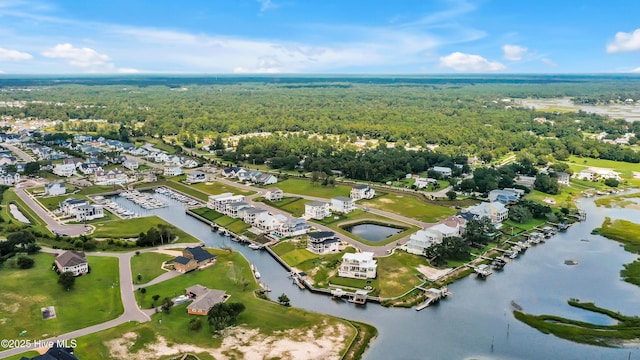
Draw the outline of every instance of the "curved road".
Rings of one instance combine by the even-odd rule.
[[[22,188],[16,188],[15,191],[19,198],[25,202],[29,207],[33,211],[46,223],[48,229],[53,232],[70,236],[79,236],[86,233],[85,225],[79,224],[60,224],[52,217],[51,213],[40,206],[33,198],[33,197]]]

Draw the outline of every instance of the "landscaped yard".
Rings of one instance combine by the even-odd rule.
[[[533,190],[525,196],[525,199],[542,203],[548,205],[553,208],[560,208],[564,207],[571,208],[575,207],[574,200],[578,196],[579,196],[584,189],[573,186],[562,186],[560,194],[554,195],[544,193],[537,190]],[[553,199],[554,203],[548,203],[544,201],[546,199]]]
[[[311,201],[296,197],[287,197],[280,201],[274,202],[263,199],[264,203],[288,212],[295,217],[301,217],[305,212],[305,204]]]
[[[238,195],[243,195],[247,196],[255,194],[257,192],[231,186],[215,181],[212,182],[204,183],[199,183],[191,185],[193,187],[197,189],[210,195],[216,195],[229,192]]]
[[[336,185],[335,187],[327,186],[323,186],[319,184],[314,184],[309,180],[293,178],[290,178],[277,184],[277,187],[287,193],[297,194],[317,197],[326,198],[327,199],[338,196],[344,196],[349,197],[351,189],[350,187],[343,185]]]
[[[120,220],[107,221],[94,224],[96,228],[95,232],[92,235],[97,238],[137,238],[141,232],[146,232],[151,228],[160,224],[169,225],[166,221],[156,216],[151,216],[149,217],[144,217]],[[175,232],[178,237],[177,243],[187,243],[198,242],[200,241],[178,228],[175,228]]]
[[[511,232],[511,228],[514,227],[515,229],[515,233],[517,233],[530,230],[545,223],[547,221],[540,219],[533,219],[533,218],[528,221],[524,223],[520,223],[514,222],[510,220],[504,221],[503,224],[502,230],[507,232]]]
[[[455,214],[456,210],[452,208],[430,204],[421,201],[412,196],[393,193],[389,193],[371,200],[361,200],[358,204],[365,206],[387,211],[404,216],[429,223],[434,223],[442,219]]]
[[[627,179],[633,178],[632,171],[640,171],[640,165],[638,164],[608,160],[601,159],[585,158],[575,156],[571,156],[567,162],[573,170],[578,172],[583,169],[590,167],[608,168],[621,173],[621,176]]]
[[[103,322],[118,317],[123,311],[120,296],[118,259],[109,257],[88,257],[91,273],[76,278],[75,287],[70,291],[63,290],[57,283],[58,275],[50,268],[55,258],[50,254],[41,253],[34,256],[35,264],[34,268],[23,270],[11,268],[6,264],[0,271],[2,282],[2,297],[0,297],[0,318],[3,324],[0,328],[0,338],[17,339],[20,332],[26,331],[28,338],[35,339],[50,337]],[[53,319],[43,320],[40,308],[54,306],[57,317]]]
[[[146,283],[167,272],[161,268],[163,262],[175,257],[165,254],[153,252],[144,252],[131,258],[131,269],[133,278],[137,283],[137,276],[139,273],[142,277],[140,283]]]
[[[59,196],[47,197],[43,197],[37,198],[37,201],[41,203],[45,208],[51,211],[52,211],[59,208],[59,204],[64,200],[70,197],[73,197],[73,195],[61,195]],[[77,196],[74,198],[78,198]]]
[[[224,215],[212,209],[205,207],[200,208],[192,209],[191,211],[196,214],[210,221],[214,221],[214,220],[224,216]]]

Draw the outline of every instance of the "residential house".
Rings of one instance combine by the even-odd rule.
[[[432,178],[425,178],[419,177],[415,179],[414,184],[413,184],[415,188],[420,189],[422,189],[426,187],[430,184],[437,184],[437,180]]]
[[[224,290],[209,289],[201,285],[195,285],[186,289],[186,295],[194,301],[187,307],[187,314],[206,316],[211,308],[216,304],[225,302],[229,297]]]
[[[268,211],[264,209],[260,208],[252,207],[248,207],[241,209],[239,212],[239,217],[243,219],[244,222],[253,226],[256,222],[257,217],[261,214],[266,213],[268,213]]]
[[[420,255],[424,255],[424,251],[432,245],[441,243],[443,239],[450,237],[459,237],[463,235],[466,227],[466,220],[459,216],[452,216],[435,225],[419,231],[411,235],[409,241],[405,244],[401,246],[401,249],[413,254]]]
[[[310,230],[310,226],[305,220],[296,218],[290,218],[283,222],[278,229],[275,230],[275,234],[284,238],[302,235],[306,233]]]
[[[221,175],[228,178],[231,177],[236,177],[238,171],[242,170],[241,168],[237,167],[228,167],[230,168],[225,168],[222,170],[221,171]]]
[[[17,159],[13,156],[7,155],[9,156],[0,156],[0,166],[13,165],[17,162]]]
[[[267,189],[267,191],[265,195],[265,199],[269,201],[275,202],[280,201],[283,199],[283,192],[281,189],[274,187]]]
[[[56,257],[54,262],[56,268],[59,273],[67,272],[71,272],[75,276],[86,274],[89,272],[89,267],[88,262],[83,252],[71,251],[66,251]]]
[[[20,174],[16,173],[8,173],[6,174],[1,174],[0,177],[0,184],[5,185],[14,185],[20,181]]]
[[[182,166],[188,168],[195,168],[199,166],[199,165],[195,160],[191,159],[184,159],[182,163]]]
[[[562,172],[558,172],[557,175],[557,180],[558,184],[568,186],[570,185],[570,176],[568,173]]]
[[[514,179],[515,184],[519,185],[524,186],[530,189],[534,189],[533,188],[536,178],[537,177],[533,176],[518,175],[515,180]]]
[[[374,189],[367,185],[356,185],[351,189],[350,194],[350,198],[354,201],[362,199],[372,199],[375,195],[375,189]]]
[[[265,173],[261,173],[260,175],[254,176],[251,178],[251,182],[255,184],[264,186],[274,184],[278,182],[278,178],[274,175]]]
[[[353,200],[350,198],[342,196],[338,196],[331,199],[331,210],[336,212],[345,213],[345,214],[349,213],[355,209]]]
[[[182,255],[175,258],[170,261],[173,265],[175,270],[179,272],[184,273],[203,267],[216,261],[216,257],[207,251],[201,246],[196,247],[187,247],[182,250]]]
[[[70,347],[59,346],[57,342],[53,342],[52,346],[45,351],[42,355],[38,355],[34,357],[21,356],[20,360],[80,360],[74,354],[74,349]]]
[[[451,177],[452,175],[452,169],[449,167],[447,167],[435,166],[431,169],[438,173],[443,177]]]
[[[94,183],[97,185],[110,185],[123,184],[129,182],[129,179],[126,173],[120,167],[115,169],[106,171],[102,170],[94,172]]]
[[[226,212],[225,210],[226,215],[233,218],[237,218],[241,217],[240,215],[240,211],[245,208],[250,207],[251,207],[248,203],[241,201],[236,202],[230,203],[226,205]]]
[[[318,220],[321,220],[331,215],[330,211],[330,207],[329,203],[322,202],[318,201],[313,202],[305,204],[305,217]]]
[[[336,237],[334,232],[328,231],[324,231],[322,232],[312,232],[307,234],[307,250],[313,253],[321,255],[335,253],[339,251],[339,246],[340,240]]]
[[[44,195],[47,196],[57,196],[62,195],[66,193],[66,187],[64,182],[58,181],[53,181],[46,184],[45,185],[45,190]]]
[[[74,175],[76,171],[76,166],[73,164],[57,164],[52,170],[54,174],[63,177],[70,177]]]
[[[74,165],[76,169],[82,164],[84,163],[84,160],[80,158],[75,157],[73,158],[67,158],[63,159],[63,164],[66,165]]]
[[[225,193],[217,195],[210,195],[208,198],[207,207],[221,213],[226,214],[227,212],[226,205],[237,202],[241,202],[245,199],[243,195],[234,195],[231,193]]]
[[[268,212],[262,212],[264,213],[257,214],[254,221],[253,226],[263,231],[264,232],[269,233],[274,231],[279,228],[282,223],[285,222],[287,218],[283,215],[279,214],[275,215],[272,215]]]
[[[596,175],[594,171],[587,169],[583,169],[585,170],[582,170],[578,173],[574,174],[574,177],[581,180],[594,181]]]
[[[490,219],[492,223],[496,226],[500,226],[502,222],[508,218],[508,210],[503,203],[496,201],[488,203],[484,202],[479,204],[468,208],[466,212],[473,214],[476,219],[480,219],[486,217]]]
[[[133,159],[128,159],[122,163],[122,166],[130,170],[136,170],[139,168],[139,164],[137,160]]]
[[[97,163],[83,163],[77,168],[81,173],[85,175],[89,175],[93,174],[98,171],[102,171],[102,167]]]
[[[186,182],[191,184],[196,183],[201,183],[206,181],[206,175],[204,172],[198,171],[192,171],[188,173],[187,174]]]
[[[103,206],[101,205],[86,204],[76,207],[75,212],[76,220],[80,222],[87,221],[95,219],[104,217]]]
[[[338,276],[352,278],[376,278],[377,261],[373,259],[373,252],[361,252],[359,253],[345,253],[342,258],[342,262],[338,270]]]
[[[524,194],[524,190],[511,188],[506,188],[504,189],[497,189],[490,191],[488,197],[491,202],[498,201],[506,205],[509,204],[517,203],[521,198]]]
[[[174,166],[165,166],[163,171],[163,175],[171,177],[172,176],[177,176],[182,174],[183,173],[181,167],[179,166]]]
[[[82,199],[78,199],[70,197],[60,202],[59,207],[61,211],[64,216],[75,216],[77,212],[77,208],[81,206],[87,205],[89,204],[88,200]]]

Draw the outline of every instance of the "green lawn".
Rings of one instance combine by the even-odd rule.
[[[59,208],[59,203],[66,199],[70,197],[74,197],[77,198],[79,197],[72,195],[69,194],[65,195],[49,197],[42,197],[35,199],[47,209],[51,211],[52,211]]]
[[[10,221],[14,223],[23,224],[15,219],[11,214],[9,204],[11,203],[15,203],[24,216],[31,222],[31,226],[35,229],[42,233],[52,234],[51,233],[46,226],[46,223],[23,201],[17,195],[14,191],[5,191],[3,195],[3,199],[2,218],[6,221]]]
[[[562,186],[560,194],[554,195],[544,193],[537,190],[533,190],[525,196],[525,199],[534,201],[546,204],[553,208],[560,208],[564,207],[571,208],[575,207],[574,203],[574,199],[582,193],[583,188],[579,188],[574,186]],[[543,200],[549,198],[555,200],[555,204],[549,204],[543,201]]]
[[[374,208],[390,212],[425,222],[432,223],[436,222],[442,219],[455,214],[456,210],[448,207],[435,205],[423,202],[412,196],[393,193],[389,193],[371,200],[361,200],[360,205]]]
[[[137,238],[141,232],[147,232],[150,228],[161,224],[170,225],[162,219],[156,216],[152,216],[148,217],[144,217],[120,220],[108,221],[94,224],[96,229],[92,236],[98,238]],[[199,240],[180,229],[176,228],[176,233],[178,237],[177,243],[186,243],[199,242]]]
[[[264,203],[288,212],[295,217],[301,217],[305,212],[305,204],[310,201],[297,197],[284,197],[281,201],[273,202],[267,200],[263,198],[260,198]]]
[[[334,187],[326,186],[322,186],[319,184],[312,184],[310,180],[291,178],[278,183],[277,186],[286,193],[290,193],[325,198],[330,198],[338,196],[344,196],[349,197],[351,188],[344,185],[337,185]]]
[[[18,332],[26,330],[28,338],[35,339],[57,335],[103,322],[115,318],[124,312],[120,297],[118,262],[117,258],[88,256],[91,273],[77,278],[74,289],[65,292],[57,283],[58,275],[50,269],[54,258],[51,254],[40,253],[34,256],[35,268],[25,270],[11,268],[6,264],[0,271],[0,278],[2,278],[2,298],[0,298],[0,318],[4,319],[0,330],[1,338],[18,338]],[[41,307],[54,306],[57,315],[55,319],[42,320]]]
[[[545,223],[547,221],[540,219],[533,219],[534,218],[531,219],[525,223],[517,223],[510,220],[503,222],[503,226],[502,229],[506,229],[510,231],[511,231],[511,227],[515,227],[516,229],[516,232],[527,231],[532,229]],[[518,231],[517,229],[519,229],[522,231]]]
[[[226,185],[216,181],[208,183],[198,183],[191,186],[195,188],[210,195],[216,195],[229,192],[231,193],[248,196],[257,193],[254,191],[246,190],[244,189]]]
[[[166,272],[165,270],[161,269],[161,264],[166,261],[175,257],[165,254],[150,252],[144,252],[131,258],[131,269],[133,278],[137,283],[137,275],[139,274],[142,276],[141,283],[145,283],[150,281]]]
[[[424,282],[417,276],[421,274],[417,271],[417,267],[421,265],[430,266],[426,258],[401,251],[397,251],[392,255],[378,258],[378,273],[380,292],[380,297],[391,297],[398,296],[410,290],[415,286],[419,285]]]
[[[282,259],[288,264],[294,267],[306,261],[320,257],[320,255],[315,254],[305,249],[296,249],[289,252],[282,256]]]
[[[628,179],[633,177],[632,171],[640,171],[640,164],[638,164],[600,159],[584,158],[575,156],[571,156],[567,162],[574,171],[579,171],[585,168],[590,167],[597,167],[613,169],[615,171],[620,172],[622,177]]]
[[[224,215],[212,209],[205,207],[200,208],[192,209],[191,211],[204,218],[210,221],[214,221],[214,220],[224,216]]]

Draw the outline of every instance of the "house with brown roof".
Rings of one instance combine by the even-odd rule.
[[[229,297],[224,290],[209,289],[201,285],[197,284],[186,289],[186,295],[194,301],[187,307],[187,314],[206,316],[209,310],[216,304],[225,302]]]
[[[59,273],[68,272],[72,272],[75,277],[80,275],[87,274],[89,270],[88,262],[83,252],[67,251],[56,257],[55,262],[55,267]]]
[[[196,247],[189,247],[182,250],[183,254],[171,260],[173,264],[175,270],[184,273],[200,268],[212,263],[215,263],[216,257],[207,251],[201,246]]]

